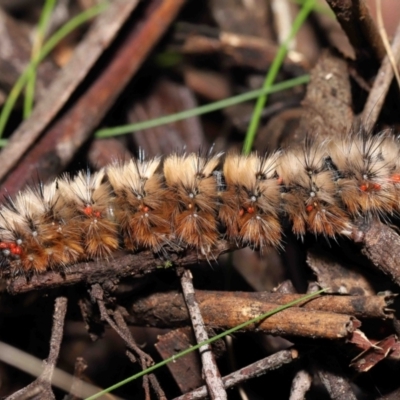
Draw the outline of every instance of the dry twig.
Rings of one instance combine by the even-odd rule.
[[[393,80],[394,73],[393,68],[389,55],[386,55],[377,74],[374,84],[370,92],[361,117],[363,124],[367,131],[371,131],[377,121],[385,101],[387,92]],[[393,39],[391,50],[396,65],[399,65],[400,61],[400,24],[399,24]]]
[[[143,370],[154,364],[153,360],[147,353],[143,352],[135,342],[123,317],[119,309],[112,311],[107,309],[105,303],[103,290],[99,284],[94,284],[91,289],[91,296],[96,302],[99,308],[102,320],[106,321],[110,326],[124,341],[126,345],[133,353],[129,354],[129,357],[133,363],[137,361],[135,355],[139,357],[140,364]],[[149,389],[148,384],[150,382],[159,399],[163,400],[166,399],[165,395],[160,386],[154,374],[149,374],[149,376],[144,379],[143,384],[146,395],[149,397]],[[109,315],[112,314],[113,318]]]
[[[30,399],[34,400],[55,399],[51,386],[51,382],[53,374],[58,358],[63,335],[64,324],[68,301],[66,297],[60,297],[56,299],[53,317],[53,324],[50,342],[50,349],[48,358],[44,362],[44,369],[41,375],[32,383],[7,398],[7,400],[17,400]]]
[[[186,269],[182,272],[181,281],[182,290],[186,306],[188,310],[196,339],[198,343],[202,342],[208,339],[208,337],[199,306],[197,302],[193,285],[192,276],[190,271]],[[203,367],[203,373],[209,395],[213,399],[223,400],[227,399],[227,395],[210,345],[202,345],[199,350],[201,356]]]
[[[54,271],[47,271],[46,273],[33,276],[29,281],[24,276],[14,277],[10,277],[7,282],[7,290],[13,294],[28,292],[33,290],[48,289],[82,283],[96,283],[111,280],[109,279],[117,280],[124,277],[139,277],[163,268],[167,268],[176,263],[183,266],[197,263],[201,260],[196,250],[191,250],[182,255],[170,254],[168,261],[162,261],[150,251],[145,251],[135,254],[116,254],[114,259],[97,261],[85,262],[73,265],[67,268],[64,274]],[[213,250],[213,255],[215,259],[227,252],[236,249],[231,244],[224,240],[220,240],[215,246]]]
[[[276,369],[297,359],[299,355],[295,348],[290,350],[285,350],[281,351],[245,367],[234,372],[222,378],[225,389],[230,388],[240,383],[262,375],[271,370]],[[207,390],[206,386],[202,386],[202,387],[174,399],[175,400],[193,400],[206,398],[207,394]]]
[[[83,393],[82,380],[84,371],[86,370],[88,366],[86,361],[85,361],[83,357],[78,357],[75,362],[74,375],[73,380],[71,386],[70,394],[66,396],[63,400],[79,400],[82,399],[73,393]]]
[[[364,0],[326,0],[334,12],[339,22],[349,39],[355,50],[360,72],[367,67],[363,64],[369,64],[367,68],[371,68],[371,65],[377,66],[384,57],[386,53],[381,37],[368,8]]]

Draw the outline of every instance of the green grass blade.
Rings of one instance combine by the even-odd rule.
[[[291,88],[309,82],[309,75],[305,75],[276,84],[266,89],[260,89],[252,91],[223,100],[182,112],[138,123],[116,127],[102,129],[96,132],[96,137],[103,138],[115,136],[130,133],[135,131],[147,129],[166,124],[171,123],[192,117],[201,115],[228,107],[237,104],[257,98],[262,94],[266,94],[273,93]],[[7,143],[7,139],[0,139],[0,147],[4,147]]]
[[[306,295],[301,298],[280,306],[275,309],[243,323],[211,338],[187,349],[178,353],[177,354],[142,371],[100,392],[85,399],[86,400],[94,400],[116,389],[161,367],[196,350],[205,345],[210,344],[222,338],[248,326],[248,325],[259,322],[275,314],[302,302],[313,298],[327,290],[322,288],[322,290]]]
[[[266,89],[270,87],[274,82],[287,53],[289,44],[305,21],[315,5],[315,0],[306,0],[294,21],[289,37],[281,44],[268,72],[264,81],[263,88]],[[267,95],[263,95],[258,98],[246,136],[243,148],[243,154],[250,154],[252,147],[258,128],[262,112],[267,100]]]
[[[28,118],[32,111],[34,101],[34,97],[36,78],[36,71],[39,61],[40,52],[48,27],[51,15],[54,9],[56,2],[55,0],[46,0],[39,20],[37,31],[35,36],[34,43],[32,50],[31,59],[31,63],[33,67],[28,75],[24,101],[23,111],[23,115],[24,119]]]
[[[38,58],[38,62],[41,62],[54,48],[62,39],[75,29],[81,25],[105,10],[107,3],[102,3],[87,10],[70,20],[51,36],[41,49],[40,54]],[[26,83],[30,73],[35,67],[31,61],[27,67],[18,79],[11,90],[7,99],[2,109],[0,116],[0,138],[1,138],[10,115],[19,96]]]
[[[201,115],[218,110],[247,101],[257,98],[262,94],[268,94],[273,93],[294,87],[309,82],[309,75],[305,75],[279,83],[270,87],[252,91],[226,99],[188,110],[171,115],[165,116],[147,121],[117,127],[101,129],[94,134],[98,138],[105,138],[130,133],[135,131],[147,129],[166,124]]]
[[[316,3],[314,6],[313,11],[317,12],[318,13],[326,15],[332,18],[332,19],[336,19],[335,13],[333,11],[326,3]],[[302,5],[308,0],[290,0],[292,3],[300,5]]]

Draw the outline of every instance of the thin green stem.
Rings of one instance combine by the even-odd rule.
[[[31,63],[33,66],[28,75],[26,87],[25,92],[24,104],[23,109],[23,115],[24,119],[28,118],[32,111],[34,99],[35,86],[36,80],[36,71],[39,61],[40,52],[48,27],[51,15],[55,6],[56,2],[55,0],[46,0],[39,20],[37,31],[35,36],[34,43],[32,49],[31,59]]]
[[[265,79],[263,86],[264,89],[271,87],[287,54],[289,44],[305,21],[310,13],[313,9],[315,4],[315,0],[306,0],[294,21],[289,37],[281,44],[268,72]],[[250,124],[246,134],[243,150],[243,154],[249,154],[251,150],[259,125],[263,109],[266,103],[268,96],[266,95],[262,95],[257,100]]]
[[[316,3],[313,8],[313,11],[317,12],[321,14],[328,15],[328,16],[334,18],[332,19],[336,19],[335,15],[331,8],[326,4],[320,3]],[[308,0],[291,0],[292,3],[300,5],[302,5]]]
[[[279,312],[315,297],[327,290],[322,288],[322,290],[306,295],[299,299],[278,307],[275,309],[250,320],[243,323],[196,345],[182,351],[171,357],[148,368],[134,375],[87,398],[84,400],[94,400],[134,380],[147,374],[196,350],[205,345],[210,344],[222,338],[246,327],[249,325],[257,323]]]
[[[147,129],[166,124],[171,123],[192,117],[201,115],[228,107],[237,104],[257,98],[262,94],[266,94],[273,93],[291,88],[309,82],[309,75],[304,75],[299,77],[276,84],[266,89],[260,89],[252,91],[236,96],[220,101],[209,104],[189,110],[151,120],[133,124],[99,130],[94,134],[99,138],[105,138],[130,133],[141,130]],[[6,139],[0,140],[0,148],[5,146],[8,143]]]
[[[121,126],[110,128],[100,129],[94,135],[99,138],[103,138],[126,134],[141,130],[147,129],[166,124],[201,115],[218,110],[250,100],[257,98],[262,94],[268,94],[273,93],[294,87],[309,82],[309,75],[304,75],[299,77],[265,88],[252,91],[209,104],[185,111],[151,120],[128,125]]]
[[[41,62],[55,47],[62,39],[79,26],[86,22],[100,13],[103,12],[107,5],[106,3],[101,3],[81,13],[69,21],[50,37],[48,41],[44,45],[41,50],[38,58],[38,62]],[[18,79],[11,90],[0,115],[0,138],[1,138],[10,115],[19,96],[26,83],[30,73],[35,67],[31,61]]]

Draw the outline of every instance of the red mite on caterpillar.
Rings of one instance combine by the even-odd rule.
[[[65,175],[50,184],[24,190],[12,199],[8,198],[0,209],[0,246],[3,268],[13,273],[40,273],[50,269],[59,269],[82,260],[109,258],[120,247],[134,252],[147,248],[157,253],[171,247],[177,249],[193,248],[208,258],[213,256],[213,246],[221,236],[241,246],[247,245],[262,250],[267,246],[280,246],[282,233],[280,217],[285,216],[291,221],[293,232],[300,237],[309,232],[329,238],[352,233],[352,219],[361,216],[383,217],[398,212],[400,199],[400,147],[396,139],[388,133],[371,136],[362,132],[323,142],[307,140],[300,146],[265,155],[252,154],[245,156],[233,153],[203,156],[199,153],[192,153],[145,160],[143,156],[125,163],[116,163],[96,173],[79,172],[75,178]]]

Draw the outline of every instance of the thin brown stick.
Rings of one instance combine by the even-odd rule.
[[[284,350],[274,354],[261,360],[247,366],[224,377],[222,379],[225,389],[230,388],[240,383],[262,375],[271,370],[277,369],[286,364],[290,363],[299,357],[298,352],[294,349],[290,350]],[[202,386],[202,387],[174,399],[175,400],[189,400],[202,399],[207,396],[207,390],[206,386]]]
[[[53,324],[51,337],[50,342],[50,350],[48,358],[44,361],[45,367],[42,376],[43,379],[47,379],[50,383],[54,370],[55,366],[57,362],[60,350],[62,340],[63,336],[64,325],[67,308],[68,301],[66,297],[58,297],[55,302],[55,306],[53,318]]]
[[[183,266],[188,265],[195,264],[202,260],[201,255],[195,250],[190,250],[181,256],[176,254],[170,254],[168,261],[161,260],[151,252],[145,251],[135,254],[117,254],[114,259],[97,261],[84,262],[67,267],[63,275],[55,271],[48,271],[43,274],[33,276],[28,281],[25,276],[11,277],[7,280],[7,290],[12,294],[27,292],[32,290],[49,289],[61,286],[66,286],[81,283],[95,283],[112,280],[114,281],[124,277],[130,276],[139,277],[157,270],[171,267],[174,263],[178,263]],[[213,258],[217,259],[221,255],[236,248],[224,240],[219,240],[213,249]]]
[[[58,358],[63,335],[65,317],[67,309],[68,300],[64,297],[58,297],[55,302],[55,305],[53,317],[53,324],[50,342],[50,349],[48,358],[44,362],[44,369],[41,375],[37,379],[27,386],[7,398],[7,400],[38,399],[36,400],[47,399],[55,399],[52,389],[51,381]]]
[[[109,324],[112,329],[123,339],[127,347],[134,351],[135,351],[136,345],[128,334],[119,327],[111,317],[105,305],[104,294],[103,290],[99,284],[94,284],[92,287],[90,292],[92,299],[94,299],[97,304],[99,308],[101,319]],[[134,361],[137,362],[136,358]]]
[[[379,70],[373,86],[368,96],[368,98],[361,116],[364,127],[370,132],[376,123],[386,98],[386,95],[394,76],[393,66],[388,55],[386,55]],[[391,51],[396,65],[400,65],[400,24],[399,24],[392,42]]]
[[[71,386],[70,394],[63,399],[66,400],[79,400],[82,399],[73,393],[83,393],[83,382],[82,380],[84,371],[86,370],[88,366],[86,361],[85,361],[83,357],[77,357],[76,362],[75,360],[74,375],[73,380]]]
[[[368,8],[364,0],[327,0],[327,2],[335,13],[338,21],[347,35],[355,50],[358,63],[360,64],[368,60],[376,65],[383,59],[386,53],[381,37]]]
[[[103,290],[99,284],[93,284],[91,291],[91,295],[96,302],[99,308],[102,320],[106,321],[110,326],[124,341],[126,345],[133,353],[129,353],[129,357],[132,362],[137,362],[135,355],[139,357],[140,364],[143,370],[154,364],[153,359],[146,353],[139,348],[131,334],[127,325],[119,309],[112,311],[108,310],[105,303]],[[164,400],[166,397],[157,380],[154,374],[150,374],[143,382],[145,393],[149,394],[149,389],[148,384],[151,383],[159,399]],[[112,314],[113,318],[109,315]]]
[[[197,343],[203,342],[208,339],[208,335],[204,323],[199,306],[197,302],[193,285],[192,276],[190,270],[184,270],[184,271],[181,277],[181,285],[185,302],[189,313]],[[203,366],[203,373],[209,395],[213,399],[218,399],[222,400],[227,399],[227,395],[210,345],[202,345],[199,350]]]
[[[144,396],[145,400],[151,400],[150,385],[149,376],[144,374],[142,382],[142,386],[144,391]],[[132,363],[136,363],[137,361],[136,357],[135,356],[132,352],[132,351],[128,349],[125,354]]]
[[[382,396],[376,399],[377,400],[398,400],[400,397],[400,388],[395,389],[397,390],[392,391],[392,392]]]
[[[121,331],[123,331],[126,336],[130,338],[132,343],[135,344],[135,353],[140,357],[140,361],[142,368],[146,368],[154,363],[153,359],[149,355],[143,351],[139,347],[134,340],[122,314],[121,308],[119,306],[113,313],[113,317],[116,324]],[[165,393],[161,387],[155,374],[151,372],[151,374],[146,375],[150,384],[157,396],[158,400],[167,400]],[[145,386],[146,379],[144,379],[143,386]],[[130,358],[133,362],[134,358]],[[132,357],[134,357],[131,352]]]

